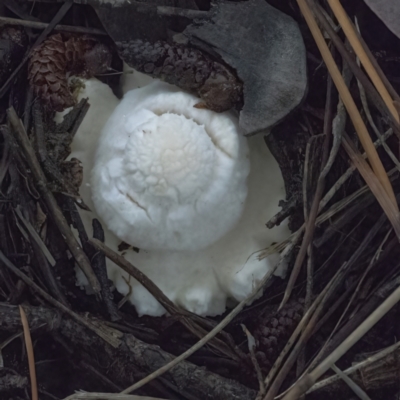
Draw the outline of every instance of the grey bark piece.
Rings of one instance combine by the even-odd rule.
[[[400,26],[399,22],[400,18],[400,2],[397,0],[365,0],[365,2],[371,9],[385,24],[396,36],[400,38]]]
[[[296,21],[269,5],[263,0],[250,0],[246,2],[218,2],[213,9],[213,16],[208,20],[203,20],[188,26],[184,31],[193,45],[202,47],[218,55],[230,66],[235,69],[239,77],[244,82],[244,105],[240,113],[239,123],[247,136],[267,129],[279,122],[300,103],[306,92],[307,84],[306,56],[304,43]]]

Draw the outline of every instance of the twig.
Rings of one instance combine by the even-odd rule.
[[[348,63],[353,73],[367,91],[369,97],[380,112],[391,121],[396,135],[400,137],[400,126],[399,124],[390,111],[370,80],[357,64],[353,55],[349,53],[338,35],[332,27],[325,16],[326,13],[322,6],[313,0],[308,0],[313,6],[313,11],[326,32],[327,32],[332,41],[344,60]],[[365,50],[370,56],[371,61],[374,60],[373,64],[374,64],[376,71],[380,70],[379,66],[366,45],[364,45]],[[397,94],[393,95],[391,90],[389,89],[390,83],[388,83],[389,87],[385,84],[394,98],[398,98]],[[387,80],[383,73],[380,74],[383,81]],[[363,42],[361,36],[359,41]],[[394,88],[393,91],[395,93]]]
[[[138,389],[152,380],[158,377],[166,372],[182,361],[189,357],[202,347],[221,331],[242,311],[247,304],[252,302],[257,297],[259,293],[285,259],[284,255],[282,253],[280,261],[277,265],[270,269],[249,295],[242,301],[220,322],[198,342],[185,352],[164,366],[155,371],[148,376],[124,390],[122,393],[129,393]],[[286,249],[289,251],[291,245],[289,244]]]
[[[90,264],[89,260],[78,243],[60,209],[53,195],[47,187],[47,181],[37,159],[34,151],[23,126],[13,107],[7,109],[8,118],[23,152],[27,162],[36,181],[37,187],[46,203],[57,226],[60,232],[63,236],[67,244],[77,263],[82,269],[95,293],[100,293],[100,285],[96,277]]]
[[[58,283],[55,277],[54,277],[52,268],[57,264],[55,260],[49,251],[47,247],[35,230],[31,223],[23,217],[19,204],[15,209],[15,213],[22,222],[26,229],[29,235],[31,245],[37,261],[37,264],[43,275],[50,291],[60,302],[67,306],[68,306],[67,299],[61,291]]]
[[[342,28],[346,36],[369,76],[390,111],[397,121],[399,121],[399,116],[393,104],[393,100],[390,95],[364,49],[354,28],[348,16],[342,6],[339,0],[327,0],[331,8]]]
[[[252,362],[256,372],[257,377],[259,384],[259,392],[256,399],[261,398],[265,393],[265,386],[264,384],[262,372],[256,357],[254,349],[256,348],[256,343],[254,338],[247,328],[244,324],[240,324],[247,338],[250,355]]]
[[[365,91],[360,81],[358,79],[357,82],[360,94],[360,97],[363,107],[365,113],[368,121],[373,130],[379,139],[382,139],[382,135],[379,130],[376,126],[371,115],[366,96]],[[384,140],[382,142],[382,146],[390,158],[398,169],[400,170],[400,163],[389,147]],[[356,20],[356,26],[359,31],[357,19]],[[357,59],[358,64],[360,59]]]
[[[358,136],[372,166],[373,170],[381,184],[390,202],[395,208],[399,212],[392,186],[380,159],[374,146],[371,138],[354,101],[349,90],[344,81],[322,34],[306,0],[297,0],[297,2],[325,62],[327,68],[349,114]]]
[[[330,355],[329,355],[310,373],[304,376],[286,395],[282,400],[294,400],[307,391],[317,380],[324,373],[338,360],[356,343],[384,316],[400,301],[400,286],[398,286],[396,290],[385,299],[383,303],[374,310]]]
[[[355,219],[358,215],[362,212],[375,201],[374,196],[369,193],[363,197],[364,198],[359,199],[352,205],[341,215],[335,220],[330,223],[330,224],[324,232],[320,237],[314,240],[313,244],[318,248],[319,248],[325,243],[344,226]]]
[[[32,240],[35,241],[40,248],[43,253],[50,264],[53,268],[56,264],[56,262],[54,258],[43,241],[30,222],[27,220],[25,218],[22,214],[20,205],[19,205],[14,209],[15,213],[21,221],[25,227],[29,234]]]
[[[342,372],[348,376],[349,375],[382,359],[386,357],[390,354],[399,350],[400,346],[400,342],[397,343],[380,351],[372,356],[367,358],[367,359],[351,366],[351,367]],[[311,387],[307,392],[307,394],[321,389],[331,384],[340,379],[339,375],[334,375],[330,377],[318,382]]]
[[[346,134],[345,133],[342,142],[343,146],[350,158],[370,188],[370,189],[385,212],[394,229],[397,237],[400,238],[400,225],[399,214],[397,206],[397,201],[393,204],[385,191],[383,186],[376,176],[371,170],[368,164],[360,154]]]
[[[92,322],[87,319],[82,317],[71,310],[63,304],[55,299],[40,287],[6,258],[2,251],[0,249],[0,262],[10,270],[16,275],[24,282],[47,301],[55,307],[67,314],[80,323],[95,333],[113,347],[116,348],[120,345],[120,341],[114,334],[115,330],[111,330],[109,332],[102,328],[95,326]]]
[[[63,400],[106,400],[104,399],[111,400],[166,400],[164,399],[144,396],[131,395],[127,395],[116,393],[93,393],[79,392],[67,397]]]
[[[157,285],[138,269],[130,263],[122,256],[115,252],[97,239],[89,239],[88,241],[95,249],[104,253],[107,258],[108,258],[133,277],[149,291],[171,315],[181,316],[180,321],[193,334],[201,339],[206,335],[206,331],[195,322],[190,319],[191,315],[189,312],[175,305],[161,290]],[[209,344],[231,358],[238,359],[237,354],[233,353],[229,347],[228,344],[219,339],[215,339]]]
[[[294,265],[286,288],[285,293],[279,308],[280,309],[286,304],[290,297],[292,291],[295,284],[305,257],[307,252],[308,247],[312,241],[316,225],[315,223],[319,209],[319,205],[325,185],[325,176],[320,174],[311,207],[308,220],[306,223],[305,232],[301,246]],[[321,168],[322,172],[325,166],[329,156],[329,145],[331,137],[332,121],[332,79],[328,78],[326,101],[325,108],[324,131],[324,140],[322,153]]]
[[[327,298],[328,288],[329,291],[340,283],[359,258],[366,250],[371,242],[378,233],[386,219],[385,214],[381,216],[356,250],[349,259],[335,275],[330,282],[316,299],[308,312],[306,313],[282,352],[276,361],[267,378],[270,383],[290,349],[296,339],[295,334],[296,332],[298,336],[303,328],[300,329],[300,325],[303,324],[303,320],[306,320],[307,325],[304,330],[300,339],[286,361],[284,366],[279,373],[280,379],[276,378],[272,384],[267,396],[270,395],[269,399],[276,395],[279,388],[284,378],[294,362],[294,357],[300,350],[302,341],[306,342],[311,334],[315,332],[313,328],[316,324],[317,320],[311,315],[323,300]],[[310,320],[312,317],[312,323],[307,320],[306,315]],[[335,282],[336,276],[338,278]]]
[[[0,16],[0,25],[10,25],[23,26],[32,28],[37,29],[45,29],[50,25],[47,23],[39,22],[35,21],[31,21],[20,19],[11,18]],[[55,31],[63,31],[67,32],[87,34],[96,35],[108,35],[105,31],[99,29],[86,27],[63,25],[56,25],[54,28]]]
[[[211,12],[198,10],[181,8],[177,7],[165,6],[157,6],[157,14],[164,16],[177,16],[184,17],[190,19],[204,19],[209,17]]]
[[[301,332],[308,323],[314,311],[319,304],[322,298],[327,291],[331,282],[324,288],[324,290],[316,298],[313,303],[310,307],[304,314],[302,318],[283,349],[278,357],[275,361],[265,380],[265,385],[267,388],[271,385],[283,362],[289,352],[296,341]]]
[[[97,251],[93,256],[91,262],[92,260],[93,267],[97,272],[102,289],[102,298],[105,305],[112,321],[116,321],[122,319],[118,313],[117,307],[113,300],[113,295],[111,291],[109,282],[107,274],[106,262],[104,254]],[[104,235],[104,231],[100,223],[97,219],[93,219],[92,223],[93,231],[93,237],[104,243],[105,238]]]
[[[297,203],[297,199],[298,198],[294,197],[289,200],[285,202],[281,200],[279,204],[279,206],[283,208],[269,220],[266,224],[267,228],[271,229],[275,226],[279,226],[281,222],[287,218],[291,213]]]
[[[357,396],[362,400],[371,400],[369,396],[350,378],[341,371],[336,365],[332,365],[331,369],[342,379]]]
[[[332,166],[340,149],[342,137],[344,132],[347,118],[346,110],[343,102],[340,96],[339,97],[336,114],[332,121],[332,137],[333,137],[331,149],[328,160],[321,173],[321,177],[326,177]],[[346,85],[349,86],[351,80],[352,74],[347,63],[343,60],[343,66],[342,71],[343,79]]]
[[[26,315],[21,305],[19,308],[21,317],[21,321],[23,328],[25,343],[26,348],[27,352],[28,361],[31,386],[32,400],[38,400],[38,392],[36,374],[34,354],[31,336],[30,333],[29,326]]]
[[[159,287],[144,274],[138,269],[129,262],[122,256],[112,250],[99,240],[94,238],[92,239],[88,239],[88,243],[94,247],[97,251],[101,251],[108,258],[133,277],[147,289],[160,303],[171,315],[181,314],[185,315],[189,314],[178,307],[161,291]]]
[[[307,323],[303,328],[299,339],[291,351],[280,371],[278,372],[267,393],[263,400],[273,400],[278,393],[278,391],[283,382],[296,360],[302,349],[308,341],[312,334],[319,318],[327,302],[337,287],[341,282],[347,269],[347,263],[344,263],[334,276],[329,282],[321,293],[316,299],[312,307],[310,307],[310,313],[306,312],[309,316]],[[283,358],[280,354],[280,358],[283,359]]]
[[[355,165],[351,165],[347,170],[335,183],[328,192],[324,196],[320,203],[320,212],[326,205],[333,197],[342,185],[350,178],[352,174],[356,169]],[[393,130],[390,128],[382,137],[382,139],[379,139],[374,142],[374,146],[377,147],[381,145],[385,141],[393,134]],[[389,176],[394,173],[394,169],[388,172]],[[365,151],[362,155],[363,158],[367,158],[366,157]],[[364,186],[365,190],[367,190],[369,186]]]
[[[18,66],[12,73],[7,80],[0,89],[0,98],[2,98],[5,94],[19,72],[28,60],[31,54],[33,49],[40,45],[42,42],[58,23],[66,14],[73,4],[73,0],[66,0],[52,20],[44,30],[39,36],[29,51],[25,55],[23,59]]]
[[[373,67],[379,76],[381,80],[385,86],[387,90],[392,97],[394,101],[394,103],[399,102],[400,101],[400,97],[382,70],[379,64],[374,56],[369,49],[369,48],[361,35],[355,30],[353,25],[353,29],[354,29],[363,48]],[[397,113],[399,113],[399,111],[397,108]],[[349,20],[351,24],[352,24],[351,20]],[[395,103],[394,105],[396,107]]]

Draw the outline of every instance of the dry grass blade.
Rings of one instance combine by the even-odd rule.
[[[328,70],[336,86],[355,128],[361,143],[366,152],[373,169],[394,207],[398,210],[397,204],[395,198],[394,192],[386,172],[374,146],[371,138],[347,86],[331,54],[323,36],[313,15],[306,0],[297,0],[300,9],[307,23],[324,60]]]
[[[369,396],[350,378],[339,369],[336,365],[332,365],[332,370],[344,381],[359,398],[363,400],[371,400]]]
[[[81,393],[76,393],[64,399],[65,400],[165,400],[165,399],[149,397],[145,396],[130,395],[114,393],[91,393],[79,392]]]
[[[117,337],[121,335],[117,331],[111,328],[105,328],[103,325],[95,324],[93,319],[89,319],[88,317],[83,317],[74,312],[60,302],[55,299],[33,281],[12,263],[8,259],[0,249],[0,263],[6,267],[22,280],[25,283],[47,301],[52,305],[68,315],[95,333],[113,347],[116,348],[120,346],[121,342]]]
[[[56,261],[39,235],[35,230],[31,223],[23,216],[21,209],[19,205],[15,208],[15,212],[18,217],[21,221],[29,233],[31,237],[37,244],[40,248],[43,253],[50,264],[50,265],[54,267],[56,265]]]
[[[397,121],[399,121],[399,116],[393,104],[393,100],[374,67],[371,62],[359,39],[357,34],[348,16],[342,6],[339,0],[327,0],[330,6],[350,43],[365,69],[388,108]]]
[[[287,250],[291,248],[291,244],[290,242],[281,256],[280,262],[268,272],[260,282],[256,286],[252,292],[243,300],[221,321],[206,335],[189,349],[173,360],[136,383],[121,392],[123,394],[127,394],[136,390],[165,373],[179,363],[189,357],[206,344],[229,324],[244,308],[247,304],[252,302],[256,297],[275,272],[281,265],[286,260],[284,255]]]
[[[143,285],[171,315],[177,315],[181,317],[180,322],[191,332],[200,339],[207,333],[204,329],[190,318],[190,313],[187,311],[175,305],[162,291],[159,287],[152,282],[149,278],[133,265],[127,261],[124,257],[116,253],[99,240],[97,239],[90,239],[88,241],[95,249],[104,253],[106,257],[111,260],[130,275]],[[210,343],[210,345],[220,352],[233,359],[238,359],[237,353],[236,355],[225,342],[219,339],[215,338]]]
[[[109,248],[103,243],[99,239],[88,239],[88,243],[93,246],[96,250],[104,253],[106,257],[115,263],[144,286],[160,303],[171,315],[186,315],[188,314],[185,310],[181,309],[174,304],[161,290],[158,286],[153,283],[149,278],[133,265],[127,261],[124,257],[118,254]]]
[[[282,400],[293,400],[297,399],[309,389],[317,380],[321,376],[356,343],[384,316],[400,301],[400,287],[398,287],[392,294],[387,297],[385,301],[372,312],[353,332],[328,356],[310,373],[304,376],[286,395]]]
[[[265,393],[265,387],[263,379],[263,375],[255,354],[256,342],[254,337],[253,336],[244,324],[240,324],[243,330],[246,335],[248,342],[248,346],[252,362],[256,372],[257,377],[259,384],[259,391],[256,400],[261,399],[262,397]]]
[[[347,375],[349,375],[376,362],[399,350],[400,346],[400,342],[399,342],[389,347],[384,349],[362,361],[358,363],[353,365],[349,368],[342,372]],[[341,378],[337,374],[330,377],[318,382],[310,388],[310,390],[306,393],[310,393],[320,389],[331,384]]]
[[[33,148],[30,142],[24,127],[21,121],[18,117],[13,107],[7,109],[7,114],[15,136],[29,166],[36,183],[37,187],[47,206],[60,232],[63,236],[67,244],[77,263],[87,277],[89,282],[95,293],[99,293],[101,288],[97,278],[93,270],[89,260],[74,236],[52,193],[47,186],[47,180],[41,168]]]
[[[38,400],[38,392],[36,374],[34,354],[32,342],[27,318],[22,306],[19,306],[20,313],[21,317],[21,321],[23,328],[25,343],[26,347],[29,366],[29,373],[30,375],[32,400]]]
[[[279,309],[282,309],[289,299],[295,284],[310,245],[311,244],[316,226],[316,221],[319,210],[319,206],[325,186],[325,175],[323,175],[329,156],[329,148],[332,131],[332,79],[328,78],[327,93],[326,98],[323,133],[324,135],[324,140],[322,148],[321,165],[322,169],[318,179],[311,207],[308,215],[305,215],[305,231],[299,252],[297,256],[282,300]],[[305,203],[306,199],[303,200]]]
[[[38,29],[46,29],[49,25],[48,23],[26,20],[5,17],[1,16],[0,19],[0,25],[6,24],[8,25],[23,26]],[[60,31],[78,33],[94,35],[107,35],[107,33],[100,29],[75,26],[62,25],[58,25],[54,27],[54,31]]]
[[[383,187],[362,156],[355,148],[350,139],[345,134],[342,143],[344,148],[354,164],[370,188],[370,189],[385,212],[398,238],[400,238],[400,222],[398,216],[398,211],[390,201],[390,199],[385,195]]]

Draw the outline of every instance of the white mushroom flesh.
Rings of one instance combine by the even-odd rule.
[[[241,301],[249,294],[257,283],[277,261],[278,255],[275,254],[262,260],[258,259],[257,252],[274,242],[278,242],[287,238],[290,232],[285,224],[270,230],[265,227],[265,222],[279,210],[278,202],[285,197],[284,184],[278,165],[264,143],[261,135],[247,139],[239,138],[236,144],[211,146],[207,139],[200,141],[206,155],[198,154],[202,161],[207,157],[214,160],[218,157],[229,163],[230,157],[220,157],[222,152],[216,147],[221,146],[232,154],[243,157],[242,170],[237,171],[240,176],[235,180],[231,172],[229,176],[236,185],[236,190],[243,190],[243,181],[248,173],[248,165],[246,160],[247,144],[250,149],[250,173],[247,180],[248,195],[238,220],[237,213],[233,212],[232,216],[236,221],[228,232],[213,243],[203,249],[191,250],[175,250],[167,249],[149,250],[143,247],[138,253],[130,248],[123,252],[124,257],[131,262],[159,286],[166,296],[186,309],[199,315],[212,316],[225,312],[227,300]],[[93,209],[91,198],[93,189],[90,183],[89,173],[99,161],[94,159],[94,148],[97,142],[101,142],[100,133],[117,102],[109,87],[91,78],[86,84],[86,89],[80,93],[80,97],[89,97],[92,106],[89,110],[75,137],[70,157],[77,157],[83,164],[84,170],[81,194],[84,201]],[[129,300],[136,308],[139,315],[159,316],[165,313],[164,309],[149,292],[112,262],[107,260],[108,275],[113,281],[118,291],[124,295],[129,294]],[[116,252],[121,241],[109,228],[102,212],[95,213],[80,211],[81,216],[89,235],[91,235],[91,222],[94,217],[99,218],[105,231],[105,240],[107,245]],[[186,188],[186,179],[173,176],[177,169],[168,166],[175,187],[185,183],[182,198],[196,192],[196,188]],[[115,134],[108,142],[110,152],[123,147]],[[166,200],[164,190],[160,202],[176,200],[178,191],[167,192]],[[135,134],[137,140],[149,141],[146,145],[151,146],[151,139],[145,139],[138,128]],[[156,185],[146,192],[146,196],[157,198]],[[155,116],[144,113],[145,123],[158,124],[152,120]],[[198,123],[195,131],[199,135],[205,134],[200,125],[208,126],[204,123]],[[208,228],[212,234],[214,221],[208,219]],[[102,174],[97,177],[95,172],[91,183],[95,184]],[[196,113],[208,113],[208,111],[194,109]],[[229,115],[229,120],[236,125],[235,118]],[[172,131],[165,134],[172,135],[172,141],[176,140]],[[163,219],[163,229],[169,224]],[[195,231],[196,224],[187,227]],[[230,214],[221,208],[220,213]],[[141,75],[134,73],[134,79]],[[139,180],[133,185],[141,185]],[[137,229],[133,224],[131,231]],[[191,176],[197,176],[194,170]],[[221,217],[215,214],[213,219]],[[195,116],[194,121],[201,121]],[[105,157],[105,164],[110,161]],[[110,104],[109,108],[105,107],[106,103]],[[187,160],[192,163],[198,160]],[[105,146],[102,153],[106,153]]]
[[[91,178],[92,197],[95,208],[110,230],[119,238],[127,243],[146,250],[194,250],[204,248],[218,240],[236,224],[242,213],[247,192],[247,178],[249,171],[248,150],[246,141],[239,133],[236,119],[228,113],[218,114],[208,110],[201,110],[194,107],[198,100],[195,96],[180,91],[172,85],[156,81],[144,87],[128,92],[115,110],[103,129],[98,145]]]

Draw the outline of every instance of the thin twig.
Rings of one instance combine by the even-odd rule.
[[[331,188],[325,195],[320,203],[320,212],[326,205],[330,201],[340,188],[351,176],[356,169],[355,165],[351,165],[345,172],[335,183]],[[390,128],[382,137],[382,139],[379,139],[374,142],[374,146],[377,147],[381,145],[385,141],[393,134],[393,130]],[[388,172],[389,176],[394,173],[394,169]],[[365,151],[362,155],[363,158],[366,158],[366,154]],[[368,190],[368,186],[364,186],[364,190]]]
[[[257,377],[259,384],[259,392],[257,396],[256,400],[265,394],[265,387],[262,372],[259,364],[256,357],[254,349],[256,348],[256,344],[255,340],[253,336],[244,324],[240,324],[247,338],[250,355],[252,362],[256,372]]]
[[[345,264],[341,268],[332,279],[331,282],[337,282],[332,287],[336,287],[345,277],[348,272],[359,258],[366,250],[374,238],[378,233],[386,219],[385,214],[381,216],[356,250]],[[294,357],[300,350],[302,341],[306,342],[311,334],[314,333],[314,329],[310,330],[316,325],[317,320],[312,315],[313,323],[307,321],[307,325],[304,329],[301,338],[298,342],[279,373],[280,379],[276,378],[272,384],[269,392],[267,393],[271,396],[276,395],[279,388],[291,366],[294,362]],[[298,331],[297,335],[300,333],[299,324],[292,336],[272,368],[267,378],[271,382],[274,375],[293,344],[295,339],[294,334]],[[328,293],[328,287],[330,291],[332,289],[329,283],[324,290],[316,299],[310,309],[313,312],[322,300],[328,296],[323,292]],[[338,280],[334,281],[336,276],[339,276]],[[308,316],[311,313],[307,312]],[[303,317],[302,322],[305,317]]]
[[[393,100],[390,95],[364,49],[354,28],[348,16],[342,6],[339,0],[327,0],[331,8],[342,28],[346,36],[350,43],[365,69],[368,75],[374,84],[377,90],[386,104],[386,105],[394,117],[399,121],[399,116],[393,104]]]
[[[206,11],[190,9],[181,8],[177,7],[165,6],[157,6],[157,14],[164,16],[175,16],[184,17],[190,19],[202,19],[209,18],[210,16],[210,12]]]
[[[385,299],[383,303],[376,308],[339,346],[329,355],[310,373],[304,376],[286,395],[282,400],[295,400],[309,389],[317,380],[321,376],[356,343],[384,316],[400,301],[400,286],[398,286],[396,290]]]
[[[28,50],[23,59],[18,66],[12,73],[7,80],[0,89],[0,99],[4,96],[7,91],[19,72],[27,62],[33,50],[43,42],[43,41],[53,29],[61,20],[72,6],[73,4],[73,0],[66,0],[52,20],[39,36],[29,51]]]
[[[176,365],[190,356],[202,347],[221,331],[242,311],[247,304],[252,302],[259,294],[259,293],[275,272],[285,260],[284,254],[281,254],[281,258],[279,263],[268,271],[264,277],[256,286],[250,294],[242,301],[220,322],[206,335],[188,350],[164,366],[155,371],[148,376],[124,390],[122,393],[129,393],[140,388],[152,380],[160,376],[172,368]],[[285,250],[289,251],[292,244],[289,244]]]
[[[349,375],[378,361],[399,350],[400,346],[400,342],[397,343],[380,351],[377,353],[358,363],[353,365],[347,369],[343,371],[344,374]],[[331,384],[340,379],[339,375],[334,375],[330,377],[318,382],[311,387],[307,392],[307,394],[321,389]]]
[[[112,261],[143,285],[171,315],[175,315],[181,317],[179,320],[188,330],[201,339],[206,335],[206,331],[202,327],[192,320],[191,315],[189,312],[175,305],[161,290],[158,286],[137,268],[129,262],[122,256],[115,252],[97,239],[89,239],[88,241],[95,249],[104,253],[106,257]],[[210,342],[211,346],[220,351],[229,357],[235,359],[239,359],[236,353],[232,352],[228,344],[217,338]]]
[[[297,0],[297,2],[325,62],[327,68],[348,112],[364,150],[365,150],[374,172],[383,187],[384,192],[388,197],[388,199],[396,209],[398,214],[399,212],[392,186],[385,170],[374,146],[371,138],[354,101],[349,90],[346,85],[337,66],[315,19],[306,0]]]
[[[342,142],[342,144],[345,150],[367,184],[386,214],[393,227],[397,237],[400,238],[400,225],[399,214],[397,206],[397,202],[393,204],[385,191],[383,186],[379,180],[370,168],[368,164],[345,133]]]
[[[299,339],[293,348],[291,352],[269,388],[264,400],[273,400],[278,393],[279,389],[290,370],[293,366],[298,356],[313,333],[314,329],[321,314],[327,302],[337,287],[342,281],[347,269],[347,263],[344,263],[314,302],[313,307],[310,307],[309,319],[303,329]]]
[[[115,393],[92,393],[80,392],[69,396],[63,400],[165,400],[165,399],[143,396],[131,395]]]
[[[331,368],[349,387],[361,400],[371,400],[369,396],[350,378],[346,375],[334,364]]]
[[[368,121],[373,130],[379,139],[382,139],[382,135],[379,130],[376,126],[371,114],[366,96],[365,91],[360,81],[358,79],[357,82],[360,94],[360,97],[363,107],[365,113]],[[389,147],[384,140],[382,142],[382,146],[399,171],[400,171],[400,163]],[[356,26],[359,31],[357,19],[356,20]],[[357,62],[360,62],[357,57]]]
[[[0,26],[4,24],[5,25],[10,25],[23,26],[32,28],[37,29],[45,29],[50,25],[47,23],[39,22],[35,21],[31,21],[20,19],[11,18],[0,16]],[[67,32],[87,34],[94,35],[108,35],[105,31],[99,29],[86,27],[63,25],[58,25],[54,27],[54,31],[63,31]]]
[[[56,262],[54,258],[43,241],[30,222],[22,215],[21,206],[19,205],[14,209],[15,213],[21,221],[28,232],[32,240],[36,242],[45,256],[50,265],[54,267],[56,264]]]
[[[25,130],[13,107],[7,110],[8,117],[26,160],[36,181],[38,190],[39,190],[60,232],[63,236],[78,265],[82,269],[95,293],[99,293],[101,288],[96,276],[90,264],[89,260],[78,243],[58,205],[53,195],[47,186],[47,180],[41,168]]]
[[[277,359],[276,359],[265,380],[265,385],[267,388],[272,384],[275,377],[282,365],[283,361],[286,357],[302,331],[307,325],[314,311],[317,307],[321,301],[323,297],[327,291],[332,280],[316,298],[313,303],[310,307],[304,314],[302,318],[281,352]]]
[[[134,278],[146,288],[159,302],[171,315],[188,315],[188,313],[174,304],[162,291],[158,286],[137,268],[129,262],[122,256],[112,250],[99,240],[94,238],[92,239],[88,239],[88,243],[94,247],[97,251],[101,251],[108,258],[116,264]]]
[[[83,325],[95,333],[113,347],[116,348],[120,345],[120,341],[115,334],[115,330],[106,331],[103,326],[99,327],[92,323],[88,318],[84,318],[74,312],[67,307],[63,304],[52,297],[25,274],[21,271],[12,263],[6,257],[0,249],[0,262],[16,275],[31,288],[52,305],[57,308],[61,311],[67,314],[75,320]]]
[[[286,288],[285,293],[279,308],[280,310],[286,304],[289,299],[306,255],[308,247],[312,241],[316,225],[315,223],[319,209],[319,205],[325,185],[325,177],[320,174],[311,207],[308,220],[306,224],[305,232],[301,246],[294,265]],[[325,108],[324,131],[324,139],[321,164],[321,172],[323,171],[329,156],[329,146],[331,137],[332,121],[332,80],[328,77],[327,91]]]
[[[354,55],[348,51],[338,35],[332,27],[325,16],[326,13],[322,6],[313,0],[307,0],[313,5],[313,11],[319,22],[327,33],[344,60],[348,63],[355,77],[360,81],[367,92],[369,98],[380,112],[384,116],[390,120],[395,132],[398,137],[400,137],[400,126],[399,124],[390,111],[370,80],[357,64]],[[370,60],[374,59],[367,46],[364,46],[366,52],[370,55]],[[377,71],[380,69],[375,59],[374,65]],[[387,80],[383,73],[380,73],[382,80]],[[394,98],[399,97],[393,95],[388,86],[385,84]],[[362,37],[359,41],[363,42]]]
[[[35,361],[33,348],[32,341],[30,333],[29,324],[25,313],[21,305],[19,308],[21,317],[21,321],[23,328],[25,343],[27,353],[29,368],[31,387],[32,400],[38,400],[38,392],[36,374]]]

